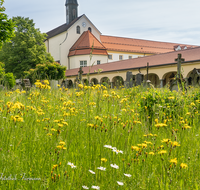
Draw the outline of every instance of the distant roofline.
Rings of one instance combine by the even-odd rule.
[[[117,36],[107,35],[100,35],[102,36],[109,37],[125,39],[139,40],[152,42],[163,43],[171,44],[178,45],[183,45],[184,46],[185,45],[198,47],[198,45],[183,44],[181,43],[167,42],[152,40],[140,39],[136,38],[126,37]]]

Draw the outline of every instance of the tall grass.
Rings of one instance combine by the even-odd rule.
[[[75,189],[92,188],[97,188],[109,190],[122,189],[198,189],[200,182],[200,161],[199,157],[200,137],[199,123],[200,115],[200,90],[192,87],[186,94],[182,92],[172,92],[167,89],[143,89],[142,87],[111,89],[98,85],[91,87],[79,85],[79,89],[62,89],[56,90],[35,88],[27,92],[13,91],[0,91],[0,174],[0,189]],[[104,146],[111,145],[110,149]],[[112,167],[115,163],[118,167]]]

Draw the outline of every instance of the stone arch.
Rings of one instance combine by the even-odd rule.
[[[124,85],[124,81],[122,77],[120,76],[115,76],[114,78],[113,76],[112,83],[112,87],[115,87],[119,88],[119,87]]]
[[[163,82],[163,86],[164,86],[170,83],[171,79],[172,81],[174,77],[175,79],[177,72],[178,71],[171,71],[169,72],[164,74],[162,78]]]
[[[149,75],[148,73],[148,81],[149,79],[154,86],[155,87],[161,86],[160,85],[159,76],[158,75],[154,73],[150,73]],[[145,75],[144,78],[144,80],[147,80],[147,75]]]
[[[193,73],[193,70],[189,72],[187,76],[187,84],[189,85],[196,86],[197,84],[200,85],[200,77],[197,73]],[[199,73],[200,69],[197,69]]]
[[[98,79],[94,78],[92,78],[90,83],[93,85],[99,84],[98,83]]]
[[[84,78],[86,79],[83,79],[83,84],[85,85],[89,85],[88,79]]]
[[[72,80],[68,80],[67,88],[68,87],[69,88],[73,88],[73,81]]]
[[[102,84],[105,83],[109,84],[110,83],[110,79],[108,77],[104,77],[100,79],[100,83]]]

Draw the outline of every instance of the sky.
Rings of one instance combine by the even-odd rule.
[[[78,8],[78,16],[85,14],[103,35],[115,36],[149,40],[194,45],[200,45],[200,0],[78,0],[79,7]],[[28,17],[34,20],[35,26],[40,29],[41,32],[45,33],[65,23],[66,21],[66,17],[65,0],[5,0],[4,6],[6,9],[5,13],[11,18],[14,16]]]

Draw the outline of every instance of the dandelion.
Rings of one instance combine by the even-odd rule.
[[[104,171],[107,169],[101,166],[96,168],[103,171]]]
[[[90,173],[95,174],[95,172],[91,170],[89,170]]]
[[[110,166],[116,169],[120,169],[118,168],[120,167],[115,164],[111,164]]]
[[[149,155],[154,155],[154,152],[149,152]]]
[[[187,164],[183,163],[181,163],[180,168],[186,169],[188,166]]]
[[[76,168],[76,167],[73,163],[69,162],[66,164],[71,166],[71,168]]]
[[[98,186],[93,186],[90,188],[99,190],[101,188]]]
[[[131,177],[133,175],[129,174],[125,174],[125,173],[123,174],[127,177]]]
[[[122,182],[117,181],[118,185],[123,186],[125,184]]]
[[[134,150],[139,151],[140,149],[140,148],[136,146],[132,146],[131,149]]]
[[[175,159],[171,159],[170,162],[170,163],[177,164],[177,158],[173,158]]]
[[[168,152],[166,150],[162,150],[157,153],[159,154],[164,154]]]
[[[86,186],[82,186],[83,189],[90,189]]]
[[[101,158],[102,163],[103,162],[107,162],[107,159],[105,158]]]

